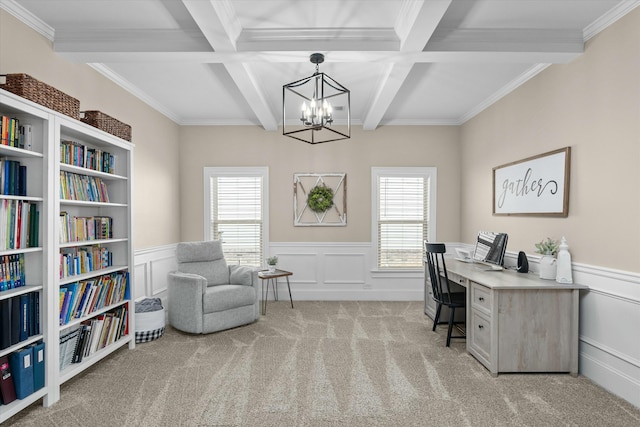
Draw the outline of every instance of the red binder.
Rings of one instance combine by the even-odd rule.
[[[16,396],[14,384],[13,379],[9,365],[8,356],[4,356],[0,357],[0,394],[2,398],[2,403],[6,405],[16,400]]]

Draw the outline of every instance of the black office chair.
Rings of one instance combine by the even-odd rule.
[[[433,291],[433,298],[437,304],[437,309],[432,330],[435,331],[437,323],[438,324],[442,306],[446,306],[450,309],[446,346],[449,347],[452,338],[466,338],[466,335],[460,335],[452,336],[452,330],[455,323],[454,321],[455,311],[458,307],[464,309],[466,305],[466,297],[465,292],[451,292],[449,282],[444,256],[446,248],[444,243],[426,243],[426,254],[431,284]]]

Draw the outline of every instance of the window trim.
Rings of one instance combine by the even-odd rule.
[[[414,272],[422,269],[422,267],[413,269],[381,269],[378,265],[378,252],[379,248],[378,233],[378,213],[379,208],[378,203],[378,178],[382,176],[400,176],[413,177],[418,176],[429,178],[429,193],[430,197],[428,205],[428,213],[430,220],[428,234],[430,241],[437,241],[436,233],[437,227],[437,220],[436,216],[437,206],[437,167],[371,167],[371,238],[372,254],[371,258],[372,268],[372,272],[394,274],[400,272]]]
[[[210,178],[221,176],[236,177],[240,176],[245,177],[262,177],[262,216],[263,220],[262,251],[263,254],[269,254],[268,249],[270,245],[269,233],[269,169],[266,165],[257,167],[203,167],[204,199],[203,240],[210,240],[210,232],[211,202],[210,197],[211,191]]]

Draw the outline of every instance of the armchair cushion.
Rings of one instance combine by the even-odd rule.
[[[230,284],[230,278],[229,269],[223,255],[221,241],[203,241],[201,242],[184,242],[177,245],[177,252],[178,268],[180,272],[195,274],[199,275],[205,278],[208,286],[213,286],[226,284]]]
[[[211,313],[223,311],[244,306],[249,306],[255,303],[257,291],[254,287],[238,285],[217,285],[219,286],[208,287],[203,297],[203,307],[204,313]]]
[[[233,265],[229,265],[230,275],[230,283],[236,285],[253,286],[253,269],[247,266]]]

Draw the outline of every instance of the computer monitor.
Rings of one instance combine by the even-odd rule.
[[[480,231],[477,236],[475,249],[473,257],[476,261],[486,262],[502,266],[504,265],[504,256],[506,251],[508,236],[506,233],[489,232],[485,231]]]

